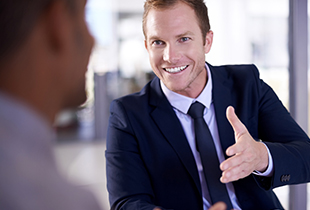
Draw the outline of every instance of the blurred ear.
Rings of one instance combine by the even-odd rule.
[[[58,53],[66,49],[67,46],[70,42],[70,38],[72,38],[71,32],[73,21],[72,22],[73,18],[72,15],[69,11],[65,4],[65,1],[61,1],[57,0],[56,1],[52,1],[52,2],[45,12],[42,17],[42,21],[43,21],[42,27],[45,27],[47,45],[54,53]]]
[[[148,49],[147,40],[144,40],[144,44],[147,51],[148,51]]]
[[[210,30],[206,35],[205,42],[206,40],[205,44],[204,49],[205,47],[205,54],[210,53],[208,52],[212,49],[211,48],[213,41],[213,31]]]

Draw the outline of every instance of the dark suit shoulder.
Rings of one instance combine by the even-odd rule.
[[[110,120],[111,123],[113,118],[133,120],[136,120],[142,123],[145,121],[145,117],[149,115],[153,110],[157,103],[162,101],[165,97],[160,87],[159,80],[156,76],[154,79],[149,82],[143,87],[141,91],[121,97],[113,100],[110,106],[110,111],[111,115]]]
[[[229,65],[215,66],[209,65],[211,72],[217,76],[224,77],[222,78],[228,79],[239,80],[252,79],[258,79],[259,77],[259,72],[257,68],[254,64],[245,64],[241,65]]]
[[[119,101],[128,103],[129,102],[134,102],[147,99],[149,91],[150,86],[149,88],[151,82],[148,83],[138,92],[133,93],[120,97],[116,99],[113,100],[115,101]]]
[[[127,107],[133,106],[134,110],[135,109],[149,100],[150,89],[151,84],[153,81],[153,80],[149,82],[141,89],[141,91],[127,95],[114,99],[112,103],[115,102],[121,103],[125,105]]]

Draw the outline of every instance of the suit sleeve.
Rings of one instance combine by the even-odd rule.
[[[110,109],[111,115],[110,115],[107,138],[107,148],[106,152],[107,186],[109,193],[109,198],[111,209],[146,210],[151,210],[157,206],[152,203],[153,194],[152,185],[149,178],[148,173],[140,156],[139,147],[129,119],[127,115],[124,107],[120,101],[112,101]]]
[[[309,139],[307,135],[294,120],[273,91],[268,85],[261,80],[257,80],[259,98],[258,115],[258,138],[262,140],[268,147],[272,156],[274,164],[274,174],[272,178],[264,177],[256,177],[257,180],[263,188],[268,189],[290,184],[298,184],[308,182],[310,181],[310,148]],[[254,71],[257,73],[256,77],[258,78],[258,72]]]

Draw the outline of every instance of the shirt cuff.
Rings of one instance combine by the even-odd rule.
[[[262,172],[256,171],[256,170],[252,173],[259,176],[271,177],[272,176],[274,171],[273,160],[269,149],[266,144],[265,144],[262,142],[265,146],[267,150],[268,154],[268,157],[269,163],[266,171]]]

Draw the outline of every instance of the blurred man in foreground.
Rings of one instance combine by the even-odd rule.
[[[87,28],[84,18],[84,11],[86,0],[13,0],[7,1],[1,0],[0,7],[0,133],[0,209],[11,210],[98,210],[99,206],[94,195],[67,182],[58,172],[53,155],[52,147],[55,136],[52,126],[56,115],[63,109],[78,106],[86,100],[85,85],[85,74],[94,41]]]

